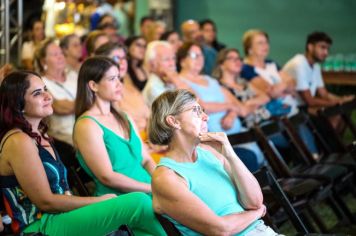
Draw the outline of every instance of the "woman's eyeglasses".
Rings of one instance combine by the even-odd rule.
[[[187,56],[190,58],[194,60],[199,58],[203,56],[201,53],[191,52],[189,52]]]
[[[121,61],[122,63],[122,61],[127,59],[126,56],[121,57],[116,55],[111,58],[115,61],[115,62],[119,64]]]
[[[225,61],[226,60],[232,61],[235,62],[243,60],[239,57],[226,57]]]
[[[191,110],[196,114],[198,118],[201,118],[203,113],[204,113],[204,109],[200,106],[196,105],[197,106],[194,106],[184,111],[188,111]]]
[[[141,43],[137,42],[136,41],[135,46],[145,49],[146,48],[146,44]]]

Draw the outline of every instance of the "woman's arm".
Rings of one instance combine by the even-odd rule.
[[[53,107],[54,113],[55,113],[59,115],[65,115],[74,114],[74,101],[72,101],[67,99],[64,99],[60,100],[54,100],[53,103]]]
[[[247,106],[248,105],[253,104],[251,105],[261,106],[269,102],[270,100],[269,96],[263,91],[255,87],[251,84],[250,85],[250,89],[255,93],[255,97],[246,101]]]
[[[221,217],[217,215],[201,200],[188,189],[185,181],[171,170],[165,167],[159,167],[154,172],[152,180],[153,206],[156,213],[168,215],[182,224],[204,235],[230,235],[235,234],[243,230],[254,221],[258,219],[264,214],[265,208],[264,206],[257,210],[248,210],[244,212],[229,215]]]
[[[263,203],[263,195],[261,189],[257,180],[237,156],[228,140],[226,134],[222,132],[209,132],[201,134],[201,141],[207,144],[212,143],[214,147],[218,146],[217,150],[211,151],[217,156],[222,155],[225,160],[225,168],[232,178],[235,184],[238,191],[241,204],[247,209],[258,209],[262,207]]]
[[[260,90],[264,91],[267,94],[272,98],[278,98],[285,95],[285,90],[287,89],[287,85],[286,84],[282,82],[274,85],[271,85],[262,78],[263,77],[258,76],[254,78],[253,78],[250,83],[255,87]]]
[[[89,119],[82,119],[77,122],[74,129],[74,142],[83,157],[86,164],[93,173],[98,179],[102,183],[107,186],[125,192],[139,191],[142,192],[151,192],[151,185],[137,181],[127,176],[113,171],[112,164],[111,164],[103,138],[103,133],[100,127],[93,121]]]
[[[134,131],[138,137],[139,137],[142,149],[142,153],[141,154],[143,158],[142,163],[142,165],[151,176],[153,172],[156,167],[156,165],[151,156],[148,150],[147,144],[146,146],[143,142],[143,141],[139,135],[137,127],[135,123],[131,117],[127,114],[126,114],[134,129]]]
[[[52,194],[48,181],[43,165],[38,154],[38,149],[31,138],[27,135],[21,132],[12,135],[6,142],[4,146],[3,153],[4,156],[12,157],[7,159],[21,187],[32,202],[40,209],[46,212],[64,212],[79,208],[90,204],[114,197],[116,195],[106,195],[99,197],[80,197],[56,194]]]

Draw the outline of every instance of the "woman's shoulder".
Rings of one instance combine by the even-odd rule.
[[[16,149],[21,146],[22,148],[28,146],[28,145],[32,145],[34,144],[34,140],[27,134],[21,130],[19,129],[13,129],[9,131],[2,137],[0,149],[1,151],[9,148],[10,149],[14,148]]]
[[[75,128],[76,131],[90,132],[94,130],[92,129],[98,129],[101,124],[100,123],[95,116],[88,111],[86,111],[76,119]]]
[[[241,70],[241,77],[249,81],[250,80],[255,77],[258,76],[258,75],[255,70],[255,66],[245,63],[244,63]]]

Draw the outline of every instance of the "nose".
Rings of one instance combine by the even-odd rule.
[[[203,111],[202,112],[201,117],[203,121],[208,121],[209,120],[209,116]]]
[[[48,101],[52,100],[52,96],[48,91],[44,91],[43,94],[45,100]]]

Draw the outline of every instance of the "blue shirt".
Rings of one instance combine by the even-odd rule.
[[[238,193],[236,188],[227,172],[225,170],[222,163],[210,152],[199,147],[197,147],[197,160],[193,163],[179,163],[169,158],[162,157],[158,166],[164,166],[173,170],[180,176],[184,178],[190,191],[206,204],[216,215],[221,216],[243,212],[245,211],[239,202],[238,197]],[[165,215],[177,228],[183,235],[201,235],[171,218]],[[257,220],[251,224],[245,230],[235,235],[244,235],[255,227],[261,221]]]

